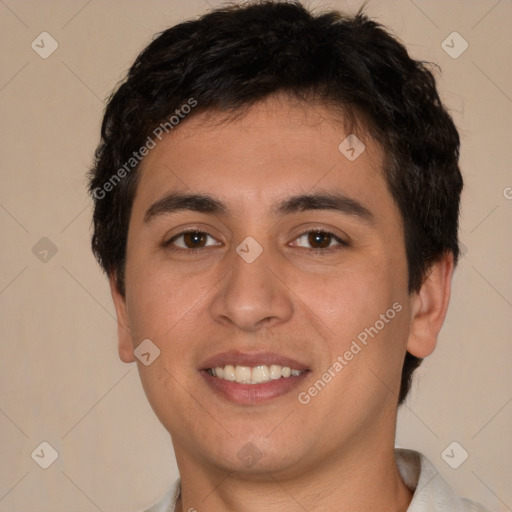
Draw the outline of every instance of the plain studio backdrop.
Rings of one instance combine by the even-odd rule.
[[[118,360],[115,314],[107,283],[90,251],[92,204],[86,193],[85,177],[96,147],[105,99],[155,33],[221,4],[217,0],[119,1],[96,0],[64,1],[0,0],[1,65],[0,70],[1,156],[0,219],[2,238],[0,290],[2,356],[0,362],[0,512],[101,512],[138,511],[160,497],[177,475],[171,442],[144,397],[135,365],[125,365]],[[437,75],[441,94],[460,130],[462,141],[461,167],[465,181],[460,232],[464,252],[455,275],[451,306],[435,352],[417,372],[410,397],[399,413],[397,445],[423,451],[461,495],[481,501],[494,511],[512,511],[512,439],[512,357],[512,177],[511,160],[512,76],[511,1],[471,1],[373,0],[366,13],[393,30],[415,58],[436,62],[443,68]],[[354,13],[361,1],[334,1],[313,3]],[[41,449],[51,466],[41,468]]]

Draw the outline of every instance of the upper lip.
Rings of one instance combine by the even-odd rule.
[[[260,365],[265,365],[269,366],[273,364],[290,367],[290,368],[303,371],[308,370],[308,366],[292,358],[272,352],[242,352],[234,350],[219,353],[205,360],[201,365],[201,370],[206,370],[211,368],[227,366],[227,364],[254,367]]]

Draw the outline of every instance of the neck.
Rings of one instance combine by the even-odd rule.
[[[412,498],[412,494],[402,481],[395,461],[393,448],[376,452],[371,450],[355,455],[348,454],[344,457],[332,457],[314,471],[309,468],[304,473],[284,478],[280,474],[267,472],[254,478],[234,472],[207,472],[195,466],[193,472],[180,469],[182,485],[182,493],[175,512],[194,510],[205,512],[222,510],[228,512],[243,510],[247,512],[261,512],[271,510],[279,510],[283,512],[302,512],[306,510],[332,510],[338,512],[349,512],[373,510],[394,510],[398,512],[406,511]]]

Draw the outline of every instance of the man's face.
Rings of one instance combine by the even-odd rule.
[[[351,145],[338,147],[348,135],[324,108],[270,99],[253,107],[243,116],[221,123],[214,113],[197,115],[186,120],[158,144],[144,159],[128,232],[125,302],[117,296],[118,316],[127,322],[130,332],[120,329],[120,354],[124,361],[133,361],[133,349],[148,338],[162,353],[150,366],[139,365],[143,387],[155,412],[172,436],[178,463],[235,471],[271,471],[282,477],[301,473],[321,464],[326,467],[340,455],[359,457],[363,451],[374,452],[375,447],[392,443],[401,370],[410,326],[411,304],[407,289],[407,267],[401,218],[382,176],[382,153],[371,139],[359,132],[366,148],[354,161]],[[258,384],[236,382],[251,377],[268,380]],[[222,368],[223,377],[212,375],[211,367]],[[288,376],[286,367],[303,373]],[[179,196],[204,196],[182,201]]]

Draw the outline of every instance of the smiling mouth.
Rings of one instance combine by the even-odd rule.
[[[301,375],[304,371],[292,368],[288,366],[282,366],[277,364],[265,365],[258,365],[254,367],[228,364],[224,366],[218,366],[207,370],[208,374],[216,378],[241,384],[259,384],[275,380],[283,379],[287,379]]]

